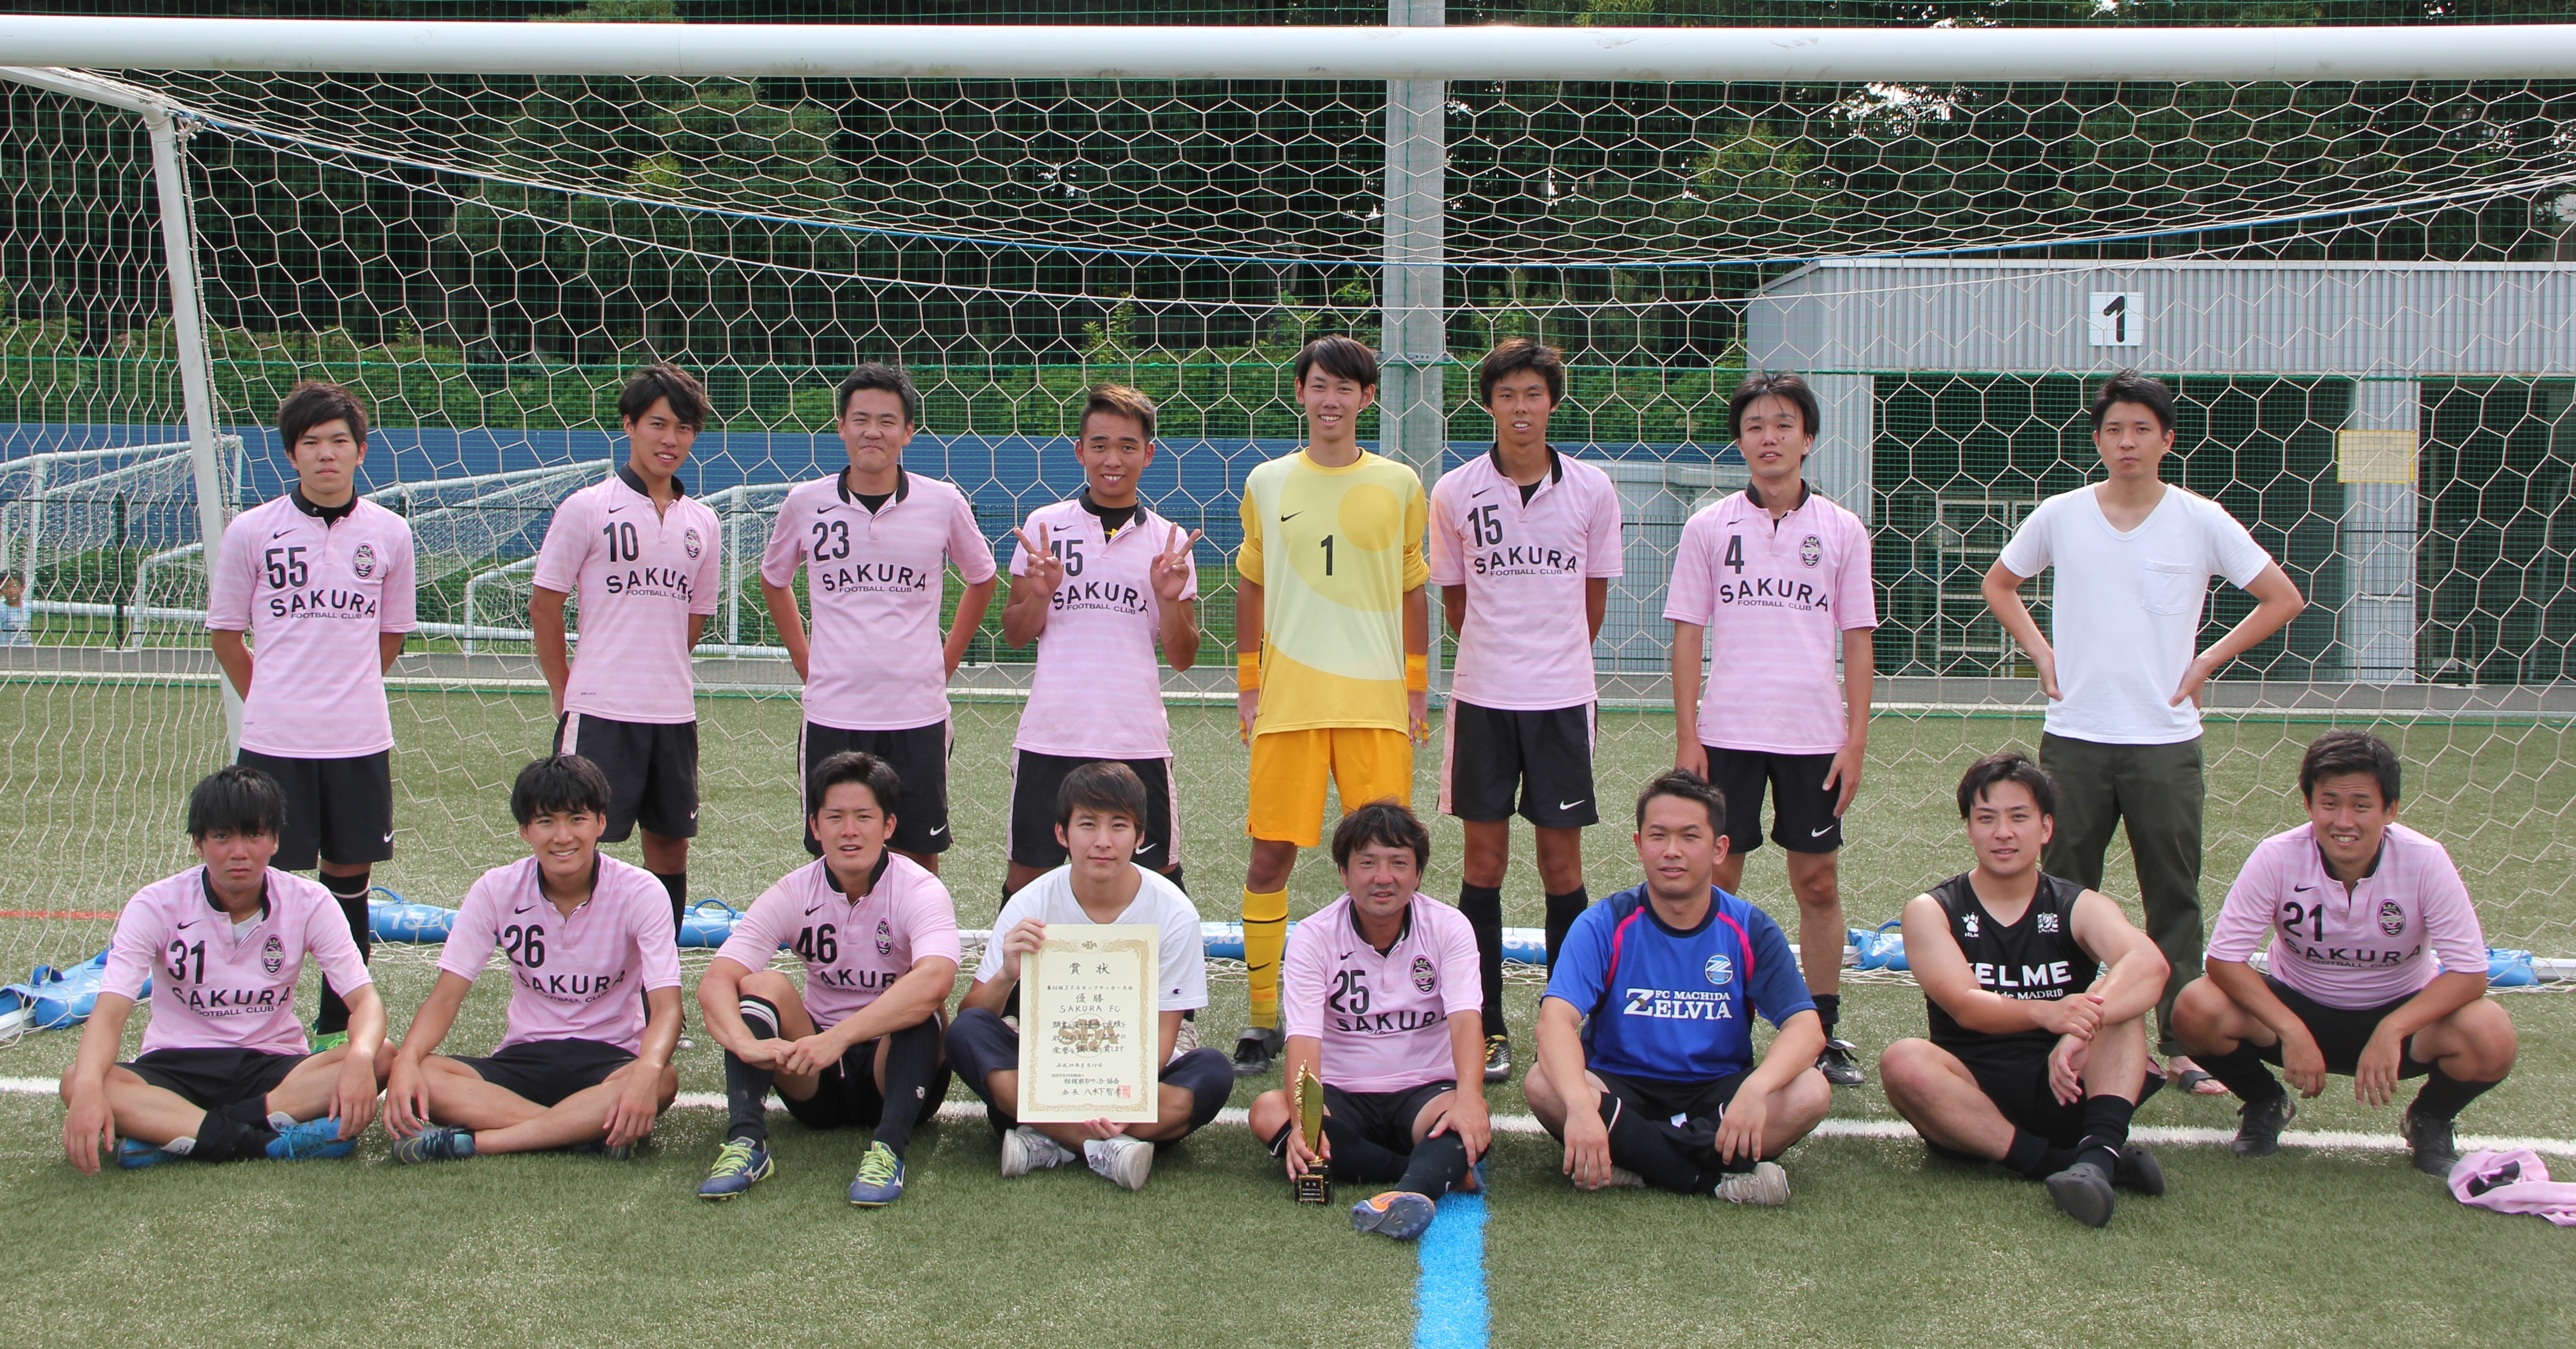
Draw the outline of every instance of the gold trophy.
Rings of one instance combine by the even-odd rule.
[[[1302,1204],[1328,1204],[1333,1199],[1328,1162],[1324,1157],[1324,1108],[1322,1086],[1310,1065],[1301,1065],[1299,1076],[1292,1091],[1292,1103],[1300,1131],[1310,1149],[1319,1156],[1307,1173],[1292,1178],[1291,1188],[1293,1200]]]

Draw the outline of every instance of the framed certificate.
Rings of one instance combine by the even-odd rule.
[[[1052,924],[1042,948],[1022,958],[1020,985],[1022,1009],[1017,1117],[1021,1122],[1077,1123],[1101,1118],[1113,1122],[1150,1122],[1159,1116],[1158,929],[1150,924]]]

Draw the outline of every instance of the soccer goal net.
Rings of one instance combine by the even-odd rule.
[[[841,467],[831,390],[855,360],[902,362],[927,398],[908,468],[957,482],[1002,556],[1025,514],[1080,487],[1067,438],[1089,385],[1132,383],[1163,408],[1148,500],[1203,539],[1200,671],[1168,677],[1189,868],[1211,918],[1232,917],[1247,762],[1232,721],[1230,556],[1244,473],[1300,441],[1286,364],[1308,337],[1345,332],[1387,352],[1388,386],[1362,437],[1433,475],[1487,446],[1472,363],[1500,338],[1529,334],[1564,349],[1570,381],[1551,439],[1611,472],[1625,508],[1624,569],[1597,644],[1603,813],[1672,759],[1663,592],[1682,522],[1745,480],[1726,401],[1748,370],[1803,371],[1824,401],[1809,481],[1869,523],[1879,604],[1877,712],[1841,872],[1846,908],[1865,926],[1966,861],[1949,794],[1969,757],[2040,735],[2033,672],[1985,611],[1978,582],[2033,504],[2099,476],[2085,405],[2102,376],[2133,366],[2180,396],[2172,481],[2223,503],[2287,569],[2311,607],[2230,669],[2209,694],[2206,904],[2260,837],[2295,822],[2298,754],[2329,726],[2376,728],[2406,759],[2406,819],[2452,846],[2497,945],[2576,957],[2568,560],[2576,516],[2576,80],[2538,79],[2508,52],[2486,72],[2399,79],[1858,78],[1335,79],[1284,64],[1268,78],[902,77],[338,73],[132,69],[76,75],[172,110],[226,509],[281,493],[292,478],[267,420],[298,379],[347,383],[374,411],[361,489],[413,520],[424,630],[395,671],[397,855],[376,877],[414,899],[453,905],[477,871],[514,855],[501,789],[553,731],[526,630],[531,558],[553,503],[624,455],[613,399],[632,366],[671,358],[700,374],[716,409],[684,476],[724,521],[725,596],[699,657],[705,799],[692,891],[741,904],[797,862],[797,687],[758,589],[757,555],[785,486]],[[225,714],[199,624],[204,564],[151,143],[134,111],[57,88],[7,84],[0,124],[0,564],[24,584],[27,645],[0,647],[1,836],[14,856],[78,860],[21,871],[0,906],[0,972],[89,955],[132,888],[183,863],[182,793],[226,755]],[[1013,728],[1032,657],[1001,642],[998,603],[956,680],[952,883],[969,926],[996,906]],[[1629,880],[1617,826],[1593,831],[1594,893]],[[2208,600],[2205,643],[2249,612],[2251,598],[2222,584]],[[1507,900],[1515,923],[1536,923],[1535,869],[1523,857]],[[1748,871],[1753,898],[1786,903],[1776,847]],[[1432,888],[1455,884],[1456,826],[1443,822]],[[1298,913],[1330,896],[1328,868],[1299,871]],[[560,52],[568,30],[536,25],[528,51]],[[1263,34],[1225,38],[1259,65]],[[2106,888],[2134,894],[2122,850]]]

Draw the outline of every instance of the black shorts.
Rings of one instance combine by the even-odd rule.
[[[264,1098],[309,1056],[271,1054],[252,1050],[217,1048],[188,1048],[154,1050],[122,1065],[154,1087],[177,1093],[201,1109],[214,1110],[245,1100]]]
[[[788,1114],[811,1130],[826,1130],[847,1127],[877,1128],[884,1115],[886,1101],[874,1077],[879,1040],[868,1040],[851,1046],[839,1061],[819,1073],[815,1093],[802,1101],[779,1094]],[[916,1125],[929,1121],[945,1098],[952,1071],[943,1063],[940,1073],[926,1091],[914,1120]]]
[[[1580,828],[1599,822],[1594,796],[1593,759],[1597,718],[1594,704],[1543,710],[1492,710],[1454,699],[1446,711],[1438,808],[1466,822],[1501,822],[1515,813],[1540,828]]]
[[[1737,1074],[1710,1080],[1667,1080],[1618,1075],[1595,1067],[1589,1070],[1623,1106],[1655,1121],[1679,1124],[1693,1119],[1705,1121],[1711,1126],[1721,1119],[1748,1074]]]
[[[576,754],[598,765],[611,788],[607,828],[600,841],[612,843],[625,841],[637,826],[662,838],[691,839],[698,833],[698,729],[695,721],[663,724],[620,721],[585,713],[567,712],[559,721],[555,752]]]
[[[1399,1156],[1409,1156],[1416,1144],[1413,1129],[1423,1110],[1438,1096],[1456,1090],[1456,1082],[1443,1080],[1397,1091],[1372,1093],[1352,1092],[1327,1084],[1323,1086],[1328,1133],[1343,1132]],[[1380,1174],[1355,1167],[1353,1158],[1336,1155],[1332,1161],[1333,1179],[1354,1183],[1387,1183],[1398,1179],[1402,1173]],[[1287,1130],[1273,1142],[1273,1155],[1284,1153]]]
[[[288,813],[271,866],[284,871],[311,870],[323,859],[336,864],[372,864],[392,858],[393,816],[389,751],[344,758],[289,758],[243,749],[237,753],[237,763],[262,770],[278,781],[286,796]]]
[[[1711,784],[1722,792],[1727,806],[1727,830],[1732,854],[1748,853],[1762,846],[1761,811],[1766,783],[1775,801],[1772,840],[1788,851],[1813,854],[1833,853],[1842,846],[1841,820],[1833,812],[1840,791],[1823,786],[1834,759],[1832,754],[1792,755],[1704,746]]]
[[[2049,1058],[2056,1042],[2048,1041],[1938,1044],[1962,1063],[2003,1118],[2016,1128],[2047,1140],[2052,1147],[2074,1148],[2085,1134],[2083,1096],[2071,1104],[2059,1102],[2049,1083]],[[2140,1104],[2162,1087],[2164,1079],[2150,1071],[2146,1077],[2138,1100]]]
[[[611,1074],[636,1059],[636,1055],[614,1045],[582,1039],[519,1041],[485,1057],[459,1057],[454,1060],[470,1069],[488,1083],[503,1088],[540,1107],[550,1109],[572,1095],[603,1083]]]
[[[891,806],[897,822],[887,844],[900,852],[927,856],[947,851],[953,841],[949,828],[947,769],[953,739],[951,722],[898,730],[848,730],[808,722],[803,724],[800,739],[800,782],[808,782],[815,767],[833,754],[847,750],[867,752],[893,768],[900,782],[899,800]],[[821,856],[821,846],[810,832],[811,801],[806,802],[805,846],[810,855]]]
[[[1067,862],[1068,851],[1056,838],[1057,798],[1064,779],[1076,768],[1097,759],[1042,754],[1023,750],[1015,751],[1008,833],[1008,859],[1014,864],[1048,871]],[[1149,870],[1166,871],[1181,862],[1171,759],[1121,760],[1144,782],[1147,816],[1132,860]]]
[[[2341,1009],[2326,1006],[2267,974],[2265,978],[2268,989],[2304,1022],[2324,1058],[2328,1073],[2350,1076],[2356,1073],[2358,1059],[2383,1019],[2412,999],[2412,995],[2367,1009]],[[2411,1055],[2411,1041],[2401,1049],[2400,1079],[2426,1075],[2434,1065]],[[2282,1062],[2281,1045],[2257,1046],[2258,1055],[2276,1066]]]

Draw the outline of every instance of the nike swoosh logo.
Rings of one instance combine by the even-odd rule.
[[[1581,804],[1589,798],[1580,798],[1570,802],[1560,802],[1556,808],[1560,810],[1569,810]]]
[[[1832,831],[1835,826],[1826,826],[1826,827],[1811,830],[1811,838],[1821,837],[1825,834]]]
[[[816,514],[821,515],[830,513],[834,506],[829,503],[816,507]]]
[[[1494,488],[1490,486],[1488,488],[1479,490],[1471,493],[1471,499],[1483,496],[1491,492]]]
[[[394,836],[392,831],[388,831],[383,834],[382,839],[383,842],[390,843]]]
[[[618,513],[628,507],[622,504],[618,506],[607,507],[606,513],[612,515]]]
[[[523,914],[532,910],[534,906],[530,905],[522,905],[513,909],[514,914]]]
[[[190,920],[175,924],[177,930],[183,930],[193,925],[196,920],[191,918]]]
[[[293,532],[292,528],[273,532],[271,536],[272,541],[284,537]]]
[[[1135,853],[1141,853],[1152,850],[1160,845],[1155,843],[1150,842],[1141,844],[1132,850]]]
[[[946,826],[934,828],[928,831],[930,835],[934,837],[947,832]]]
[[[822,905],[808,906],[804,911],[806,916],[810,916],[820,911]]]
[[[2293,886],[2294,892],[2304,892],[2317,888],[2314,886]]]
[[[1247,964],[1247,973],[1275,968],[1277,962],[1266,962],[1257,964]]]
[[[1282,514],[1279,518],[1282,524],[1304,513],[1304,511]]]

